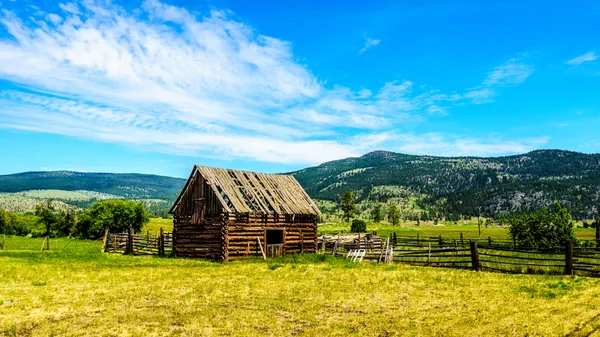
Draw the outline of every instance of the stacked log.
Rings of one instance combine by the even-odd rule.
[[[224,244],[223,235],[223,224],[222,217],[212,217],[203,220],[196,224],[178,219],[174,220],[174,250],[178,257],[203,258],[218,260],[222,260],[226,253],[223,249]]]
[[[340,235],[336,234],[334,235],[323,235],[318,237],[318,246],[322,248],[323,241],[325,241],[326,249],[330,250],[334,248],[337,242],[339,242],[339,247],[343,247],[347,251],[354,249],[365,249],[368,251],[377,252],[381,252],[383,244],[382,240],[380,237],[370,234],[347,234]]]

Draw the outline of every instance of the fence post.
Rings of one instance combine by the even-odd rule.
[[[443,247],[443,240],[442,235],[439,235],[439,247]]]
[[[393,234],[393,247],[396,247],[397,245],[397,235],[395,231]]]
[[[567,240],[565,248],[565,275],[573,275],[573,245],[571,240]]]
[[[464,239],[462,231],[460,234],[460,238],[461,246],[464,247]]]
[[[600,222],[598,221],[596,221],[596,248],[599,249],[600,249]]]
[[[490,236],[488,238],[488,248],[490,248],[492,244],[492,240]]]
[[[417,244],[420,248],[420,240],[419,233],[417,233]]]
[[[161,256],[161,257],[165,255],[164,238],[164,230],[161,226],[160,230],[159,239],[159,256]]]
[[[104,253],[106,249],[107,240],[108,238],[109,230],[107,227],[105,230],[105,233],[101,250],[102,253]]]
[[[472,265],[472,269],[475,271],[480,271],[481,267],[479,258],[479,254],[476,241],[471,241],[470,244],[471,253]]]
[[[127,254],[133,254],[133,230],[131,226],[130,226],[128,230],[126,255]]]

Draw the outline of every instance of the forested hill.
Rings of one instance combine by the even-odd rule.
[[[0,175],[0,192],[9,193],[36,190],[93,191],[133,199],[149,199],[174,200],[185,184],[185,179],[153,175],[139,174],[93,173],[88,173],[65,171],[52,171],[48,172],[30,172],[8,175]]]
[[[491,215],[511,211],[524,211],[559,201],[566,205],[576,218],[589,218],[598,212],[600,189],[600,154],[587,154],[557,150],[541,150],[519,155],[491,158],[418,156],[382,151],[371,152],[361,157],[334,161],[292,173],[313,198],[337,201],[344,191],[352,190],[359,200],[385,202],[392,198],[414,198],[420,207],[436,211],[466,215],[486,214]]]

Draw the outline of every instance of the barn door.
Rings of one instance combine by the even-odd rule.
[[[199,224],[204,218],[204,198],[198,198],[193,200],[192,224]]]
[[[272,257],[279,256],[283,255],[284,237],[284,229],[266,229],[265,231],[266,253],[265,251],[267,257]]]

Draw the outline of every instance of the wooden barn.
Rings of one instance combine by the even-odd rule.
[[[189,179],[169,212],[174,215],[173,248],[174,255],[180,257],[205,258],[214,260],[227,261],[247,256],[273,256],[294,253],[314,253],[317,248],[317,217],[320,212],[317,207],[293,176],[268,174],[201,166],[195,165]]]

